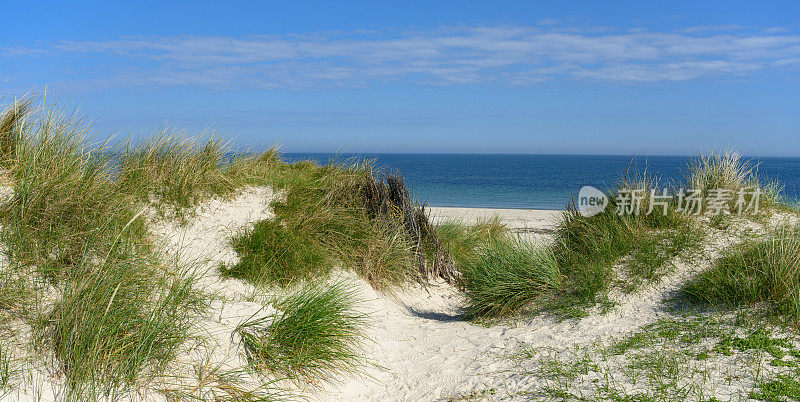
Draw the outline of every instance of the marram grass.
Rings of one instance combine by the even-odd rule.
[[[0,309],[11,312],[31,328],[35,352],[39,353],[63,382],[64,390],[58,392],[67,400],[117,398],[136,389],[171,359],[178,345],[189,336],[190,321],[202,304],[193,288],[194,279],[181,267],[167,266],[159,259],[142,214],[142,205],[115,181],[114,171],[109,162],[108,148],[87,143],[93,132],[77,116],[51,108],[30,114],[14,128],[16,137],[7,167],[13,193],[0,207],[1,238],[10,265],[3,268]]]
[[[378,289],[387,289],[406,282],[419,280],[424,276],[419,267],[428,265],[422,245],[415,246],[436,235],[426,226],[422,228],[423,236],[415,240],[407,227],[408,221],[397,206],[372,196],[372,190],[377,184],[371,164],[357,162],[347,165],[337,164],[322,166],[310,163],[301,163],[291,168],[297,175],[292,186],[287,189],[285,200],[271,203],[276,217],[258,223],[233,237],[231,243],[241,259],[234,265],[220,267],[223,275],[247,280],[257,284],[275,284],[283,286],[325,275],[334,265],[356,272]]]
[[[17,144],[20,138],[19,129],[25,116],[28,112],[30,108],[30,99],[24,99],[20,101],[16,101],[0,114],[0,167],[5,167],[9,165],[13,159],[15,154]]]
[[[3,228],[3,240],[12,258],[17,265],[32,267],[57,278],[89,252],[99,257],[112,252],[113,245],[130,241],[140,245],[145,245],[146,230],[143,219],[139,216],[131,199],[112,181],[110,169],[104,157],[90,151],[87,143],[88,129],[76,116],[57,111],[42,112],[29,123],[19,128],[20,136],[16,145],[13,163],[10,169],[14,197],[0,206],[0,218]],[[125,236],[118,236],[124,226]],[[86,243],[90,237],[93,243]]]
[[[757,175],[757,164],[753,164],[745,160],[736,152],[730,149],[726,149],[720,152],[715,151],[703,154],[693,160],[689,168],[688,188],[699,190],[705,196],[709,195],[709,190],[730,190],[734,195],[733,199],[728,203],[728,207],[733,211],[740,191],[744,191],[746,200],[751,201],[749,193],[754,190],[760,191],[759,202],[759,211],[784,207],[786,203],[782,193],[782,188],[776,183],[763,183]]]
[[[323,234],[324,245],[325,261],[344,261],[374,283],[404,280],[416,262],[399,225],[378,221],[367,212],[361,191],[367,172],[357,167],[350,169],[286,164],[280,161],[274,148],[262,154],[226,159],[224,144],[215,139],[186,138],[169,132],[118,148],[89,142],[94,133],[78,116],[58,110],[40,110],[23,118],[21,107],[3,115],[4,164],[14,195],[1,205],[2,240],[11,264],[3,269],[0,301],[3,317],[11,313],[31,326],[35,343],[33,350],[47,359],[50,369],[64,380],[63,398],[71,400],[118,398],[136,391],[173,359],[175,351],[191,334],[192,319],[205,305],[194,288],[194,278],[182,267],[165,264],[152,240],[145,217],[147,208],[152,206],[181,215],[208,197],[226,196],[249,184],[273,184],[279,188],[300,187],[286,210],[310,213],[293,215],[291,230],[306,226],[309,231],[283,231],[276,244],[285,245],[290,237]],[[349,311],[352,296],[339,285],[323,291],[307,287],[279,303],[284,313],[272,328],[284,330],[274,344],[292,347],[304,357],[316,357],[317,366],[304,366],[300,359],[291,363],[300,376],[342,370],[356,358],[355,343],[363,315]],[[307,352],[290,337],[297,335],[292,327],[311,331],[310,339],[319,340],[320,350]],[[286,255],[275,255],[287,267],[303,259],[285,260]],[[264,393],[242,393],[244,399]],[[11,382],[2,374],[3,388]],[[307,203],[299,197],[314,195]],[[235,394],[244,388],[228,387]],[[289,282],[299,275],[289,274]]]
[[[501,240],[508,236],[510,232],[508,228],[501,222],[499,218],[495,217],[490,219],[479,220],[473,225],[469,225],[463,222],[457,221],[448,221],[440,223],[436,228],[437,233],[442,244],[447,250],[457,266],[462,266],[467,264],[476,257],[479,249],[483,246],[494,240]]]
[[[9,351],[11,349],[7,342],[4,339],[0,341],[0,399],[4,397],[9,392],[14,388],[16,383],[19,379],[20,369],[18,368],[19,362],[16,361]]]
[[[0,160],[15,195],[0,206],[1,241],[11,264],[0,272],[0,319],[14,314],[34,331],[34,350],[65,383],[64,399],[112,399],[133,394],[172,360],[177,349],[191,334],[192,320],[204,307],[185,268],[165,263],[152,240],[145,217],[148,207],[183,218],[208,197],[228,197],[247,185],[269,185],[285,191],[285,199],[273,204],[276,218],[259,222],[231,240],[240,262],[222,268],[224,275],[297,289],[274,303],[276,313],[244,322],[238,329],[248,362],[259,372],[309,383],[359,369],[366,316],[358,310],[358,300],[343,282],[327,286],[308,282],[325,276],[334,265],[353,270],[379,290],[417,280],[451,263],[458,267],[457,282],[467,297],[470,317],[510,317],[559,299],[562,305],[594,302],[622,279],[635,283],[657,280],[668,272],[675,257],[698,246],[704,236],[693,218],[679,213],[619,217],[610,209],[593,217],[582,217],[573,209],[566,212],[553,245],[535,245],[512,237],[499,221],[486,221],[470,226],[454,223],[429,226],[423,207],[413,202],[398,176],[378,180],[371,164],[358,162],[320,166],[311,162],[283,163],[276,150],[230,158],[225,142],[213,136],[188,137],[178,131],[166,131],[138,142],[123,141],[120,145],[89,144],[94,133],[79,116],[54,109],[32,111],[29,101],[9,106],[0,116]],[[705,302],[740,306],[766,302],[780,315],[796,319],[800,311],[798,272],[800,249],[796,228],[779,228],[763,240],[755,240],[728,252],[712,269],[698,276],[686,291]],[[752,169],[733,153],[701,157],[692,169],[688,183],[706,192],[712,188],[740,189],[760,185]],[[247,389],[222,373],[216,379],[222,399],[255,399],[263,393]],[[0,344],[0,394],[14,385],[15,374],[4,345]],[[657,179],[647,176],[622,180],[629,187],[660,190]],[[762,186],[766,208],[778,204],[775,186]]]
[[[713,268],[700,274],[685,287],[685,292],[697,300],[708,303],[736,307],[768,302],[773,312],[797,324],[800,319],[800,228],[793,226],[782,226],[769,231],[765,239],[751,240],[742,245],[738,245],[728,250],[724,256],[718,260]]]
[[[698,248],[703,239],[704,233],[692,217],[669,208],[665,216],[662,209],[656,208],[648,215],[649,206],[645,201],[639,214],[617,214],[614,194],[609,194],[609,205],[604,211],[593,216],[583,216],[572,203],[568,206],[557,228],[554,250],[563,274],[566,292],[569,296],[569,303],[592,303],[602,300],[616,283],[623,283],[626,288],[635,288],[639,283],[656,281],[672,269],[671,262],[674,258]],[[648,193],[652,190],[660,191],[657,178],[645,174],[623,179],[618,188],[634,188]]]
[[[132,256],[126,259],[113,261],[113,266],[87,267],[82,275],[64,286],[62,299],[33,328],[37,332],[39,345],[52,349],[58,360],[59,371],[65,374],[69,399],[95,398],[101,396],[116,397],[150,375],[157,375],[162,367],[172,359],[178,347],[190,336],[193,313],[200,308],[201,304],[193,287],[194,279],[183,275],[168,275],[141,258]]]
[[[474,317],[500,317],[516,314],[535,303],[548,297],[550,292],[557,290],[561,287],[561,277],[556,257],[549,248],[514,238],[490,240],[488,244],[478,249],[475,257],[469,259],[461,268],[460,285],[468,299],[468,315]]]
[[[245,278],[256,283],[277,284],[285,286],[304,278],[324,275],[330,270],[331,259],[328,253],[316,244],[314,239],[278,219],[257,221],[252,228],[238,234],[231,239],[231,245],[241,258],[235,265],[222,267],[221,271],[225,277]]]
[[[171,207],[173,213],[179,213],[195,206],[202,200],[209,197],[229,194],[235,190],[235,184],[225,173],[223,169],[226,145],[212,135],[208,138],[188,136],[179,132],[163,131],[154,136],[147,137],[138,144],[125,143],[115,161],[118,169],[117,180],[120,186],[146,202],[152,201],[155,205]]]
[[[318,283],[304,283],[291,293],[277,299],[273,304],[277,312],[260,318],[254,318],[237,327],[248,363],[259,372],[272,374],[280,378],[288,378],[301,382],[311,382],[322,379],[331,379],[339,374],[356,371],[363,362],[360,351],[360,345],[365,339],[366,314],[357,310],[360,301],[348,283],[338,282],[330,285]]]

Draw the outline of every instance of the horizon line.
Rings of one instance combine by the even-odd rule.
[[[280,155],[299,154],[350,155],[431,155],[456,156],[598,156],[621,157],[636,158],[645,157],[699,157],[705,155],[714,154],[712,153],[674,154],[624,153],[514,153],[504,153],[500,152],[496,153],[460,152],[397,152],[351,151],[346,152],[318,151],[297,151],[283,152],[279,147],[278,151]],[[738,154],[740,157],[748,159],[771,158],[800,159],[800,155],[754,155]],[[262,150],[252,150],[232,151],[234,153],[263,152],[270,148]]]

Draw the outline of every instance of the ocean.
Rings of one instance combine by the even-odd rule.
[[[320,153],[285,153],[283,158],[288,161],[311,160],[324,165],[332,160],[341,162],[362,159],[373,159],[376,167],[401,173],[416,199],[432,206],[534,209],[563,209],[570,199],[582,186],[589,185],[605,190],[613,187],[628,171],[632,173],[645,171],[659,176],[661,185],[684,183],[692,157],[674,156],[649,156],[557,155],[399,154],[342,154]],[[792,203],[800,199],[800,158],[745,158],[757,168],[758,176],[763,181],[776,181],[783,186],[785,195]]]

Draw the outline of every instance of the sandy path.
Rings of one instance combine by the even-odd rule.
[[[438,400],[462,394],[494,388],[500,392],[494,397],[518,399],[511,394],[543,386],[535,376],[518,376],[513,371],[513,362],[501,356],[522,345],[562,349],[606,340],[610,337],[619,337],[668,315],[663,302],[690,277],[690,267],[680,266],[676,272],[657,285],[624,297],[614,311],[603,315],[597,314],[581,319],[572,319],[559,322],[552,317],[538,316],[512,325],[496,325],[489,327],[468,323],[457,318],[464,300],[451,286],[444,284],[429,287],[428,292],[418,289],[399,295],[397,301],[374,294],[369,306],[376,311],[373,315],[374,327],[371,334],[374,343],[368,346],[367,355],[386,370],[371,369],[368,374],[375,378],[350,379],[342,385],[316,397],[320,400]],[[365,295],[372,292],[366,286],[362,286]]]

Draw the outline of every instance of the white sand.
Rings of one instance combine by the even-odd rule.
[[[446,207],[427,207],[432,223],[437,224],[443,221],[452,220],[472,224],[482,219],[486,219],[497,217],[510,228],[515,230],[550,231],[554,229],[556,224],[563,214],[562,210],[511,209],[473,208]]]

